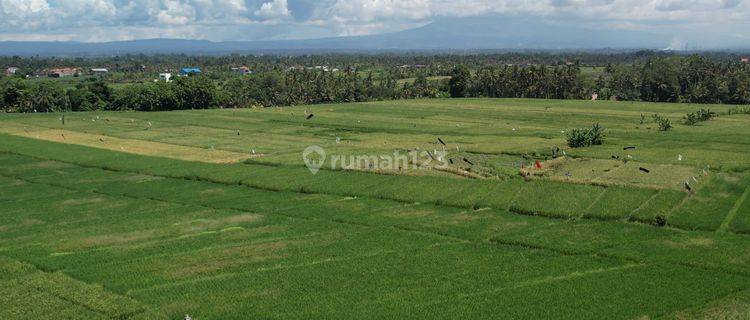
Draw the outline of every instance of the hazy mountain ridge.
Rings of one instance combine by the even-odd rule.
[[[197,54],[260,53],[270,51],[370,51],[500,49],[587,49],[610,48],[616,49],[633,48],[662,48],[669,44],[670,38],[643,32],[573,27],[551,21],[535,19],[492,17],[443,19],[421,27],[394,33],[364,36],[356,36],[303,40],[247,41],[235,41],[215,42],[204,40],[157,39],[92,43],[76,42],[25,42],[14,41],[0,42],[0,55],[44,56],[151,54],[162,53]]]

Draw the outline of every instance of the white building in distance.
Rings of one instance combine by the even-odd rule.
[[[93,68],[89,71],[94,75],[102,77],[108,74],[108,69],[104,68]]]

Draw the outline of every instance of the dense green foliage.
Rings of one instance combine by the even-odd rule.
[[[455,67],[451,74],[451,78],[449,84],[450,92],[450,96],[456,98],[467,97],[471,79],[471,72],[465,65],[460,65]]]
[[[529,53],[521,54],[465,56],[444,55],[428,56],[391,56],[343,55],[292,57],[197,57],[169,56],[85,59],[73,60],[2,58],[23,67],[17,76],[0,79],[0,107],[6,112],[113,110],[140,110],[147,111],[264,106],[262,107],[420,98],[453,97],[488,97],[566,99],[589,99],[595,94],[600,99],[663,102],[750,104],[750,65],[727,60],[727,56],[697,55],[687,57],[655,54],[637,54],[616,56],[589,54],[550,55]],[[117,71],[103,79],[82,77],[55,81],[23,78],[23,74],[34,74],[41,67],[62,65],[68,66],[93,66],[101,62]],[[171,84],[152,83],[157,71],[177,69],[180,63],[205,66],[203,75],[188,78],[178,77]],[[255,74],[242,76],[232,72],[231,68],[240,64],[251,66]]]
[[[565,65],[554,67],[544,65],[534,66],[514,66],[493,66],[480,69],[472,80],[470,90],[471,96],[484,97],[538,98],[553,99],[578,99],[587,96],[580,70],[579,65]]]
[[[607,65],[595,81],[590,82],[583,78],[578,65],[547,66],[543,65],[522,67],[514,65],[500,67],[492,66],[478,69],[472,81],[472,96],[485,97],[520,97],[566,99],[588,99],[594,92],[601,98],[609,99],[660,102],[715,103],[738,104],[750,104],[750,65],[737,62],[722,63],[698,55],[687,57],[657,57],[630,65]]]
[[[442,53],[382,54],[289,54],[204,56],[182,55],[137,55],[90,57],[20,57],[0,56],[0,66],[12,66],[20,68],[18,76],[33,75],[38,71],[46,68],[73,67],[85,69],[94,68],[107,68],[110,72],[109,79],[115,83],[148,81],[152,80],[158,72],[175,72],[185,66],[201,66],[205,73],[210,73],[212,78],[224,80],[234,76],[231,67],[246,66],[256,73],[316,66],[326,66],[343,70],[354,68],[360,71],[369,72],[387,71],[397,79],[414,78],[420,73],[430,76],[448,75],[455,65],[463,64],[472,69],[497,63],[522,65],[531,64],[561,65],[571,61],[579,61],[594,66],[604,66],[608,64],[633,64],[653,58],[674,56],[675,52],[645,51],[622,52],[513,52],[501,53],[489,51],[458,54]],[[717,62],[737,61],[742,55],[735,53],[709,52],[704,54]]]
[[[717,116],[716,112],[711,112],[710,109],[700,109],[700,110],[693,112],[688,113],[684,118],[684,124],[689,125],[695,125],[701,122],[707,121]]]
[[[669,118],[661,115],[659,114],[653,114],[652,117],[653,122],[657,125],[659,131],[669,131],[673,127]]]
[[[604,130],[599,123],[595,123],[590,129],[580,128],[576,128],[569,130],[566,134],[567,143],[569,147],[574,148],[584,147],[596,145],[602,145],[604,138]]]
[[[750,114],[750,106],[742,106],[738,107],[734,107],[730,109],[727,113],[728,115],[737,114]]]
[[[274,71],[242,77],[235,77],[225,82],[218,82],[205,76],[178,77],[172,82],[150,82],[129,84],[114,92],[102,79],[89,78],[68,89],[53,81],[38,81],[30,83],[21,79],[11,78],[0,80],[0,92],[3,98],[2,107],[5,112],[44,112],[110,110],[126,110],[153,111],[261,106],[265,107],[310,104],[354,102],[411,98],[436,98],[446,91],[444,83],[429,81],[422,73],[412,82],[399,83],[393,78],[375,81],[372,74],[362,77],[355,72],[333,72],[318,70],[292,70],[285,72]]]
[[[636,64],[632,66],[609,66],[605,69],[605,73],[598,78],[596,88],[606,97],[613,96],[623,100],[635,100],[663,102],[710,103],[745,104],[750,103],[750,65],[737,62],[720,62],[696,55],[684,58],[672,57],[651,59],[642,64]]]
[[[592,82],[584,78],[578,65],[572,64],[557,66],[547,66],[543,65],[522,67],[515,65],[498,67],[494,66],[479,68],[471,81],[471,96],[484,97],[516,97],[562,99],[589,99],[593,93],[604,99],[661,102],[714,103],[739,104],[750,104],[750,65],[737,62],[723,63],[699,56],[683,57],[653,58],[631,65],[607,65],[602,73]]]

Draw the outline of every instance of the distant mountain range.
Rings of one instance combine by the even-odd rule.
[[[536,18],[471,17],[465,18],[441,19],[422,27],[394,33],[364,36],[355,36],[305,40],[241,41],[214,42],[201,40],[156,39],[91,43],[75,42],[34,42],[14,41],[0,42],[0,55],[85,56],[168,53],[196,54],[260,53],[267,52],[338,52],[387,51],[454,50],[480,50],[487,49],[510,50],[536,49],[555,50],[584,50],[608,48],[615,49],[654,49],[666,47],[670,42],[669,37],[645,32],[577,27]]]

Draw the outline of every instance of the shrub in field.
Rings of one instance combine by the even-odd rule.
[[[567,140],[568,146],[573,147],[571,148],[583,147],[587,146],[587,129],[574,128],[576,129],[569,130],[567,134]]]
[[[658,114],[653,114],[652,116],[653,120],[658,126],[659,131],[667,131],[671,129],[672,127],[671,121],[666,117],[664,117]]]
[[[696,113],[688,113],[684,118],[684,124],[689,125],[694,125],[700,122]]]
[[[592,129],[576,128],[568,131],[567,136],[568,147],[569,146],[573,148],[584,147],[594,145],[602,145],[604,138],[604,129],[598,122],[592,126]]]
[[[710,111],[710,109],[700,109],[697,113],[700,119],[704,121],[710,120],[710,119],[715,117],[719,115],[718,114],[714,112]]]
[[[666,218],[660,215],[658,215],[654,218],[653,225],[658,227],[662,227],[666,226],[667,222]]]
[[[598,123],[595,123],[589,131],[588,134],[591,145],[600,145],[603,143],[604,137],[604,130],[602,126]]]
[[[727,112],[728,115],[737,114],[750,114],[750,106],[738,106],[740,107],[735,107],[731,109]]]
[[[684,117],[684,124],[689,125],[694,125],[700,122],[707,121],[714,117],[718,115],[715,113],[710,111],[710,109],[701,109],[697,111],[689,113]]]

